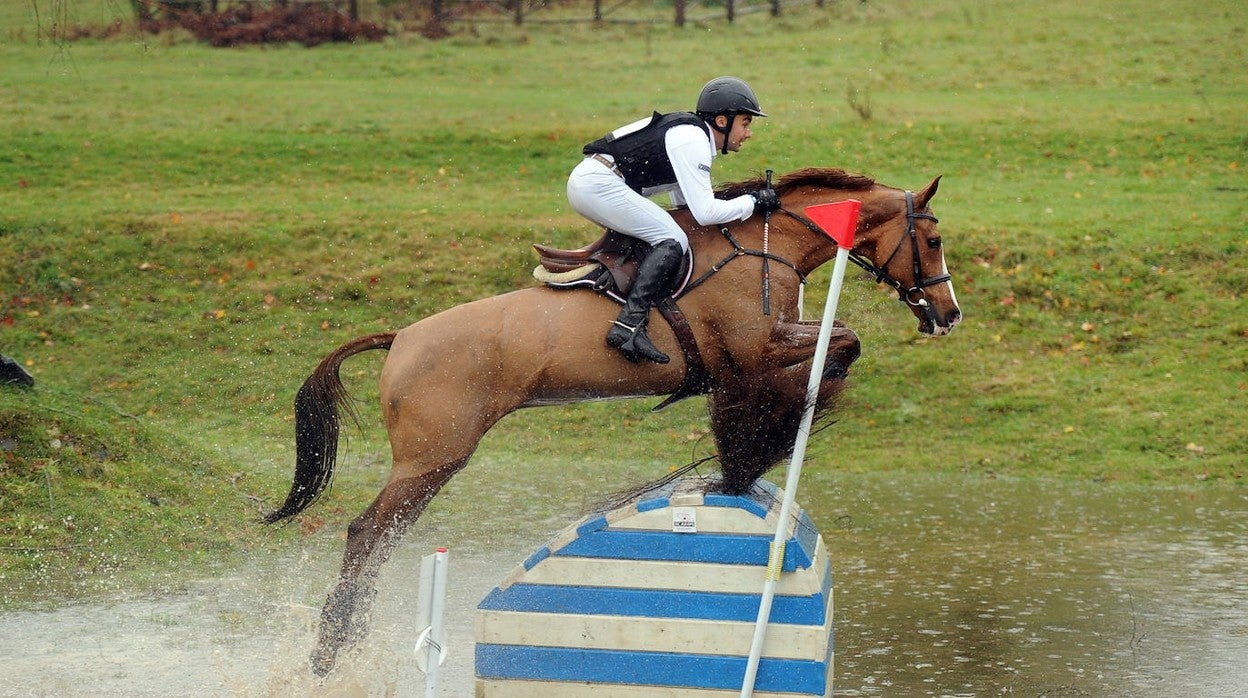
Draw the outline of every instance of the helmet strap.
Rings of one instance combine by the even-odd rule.
[[[722,145],[720,150],[721,154],[728,155],[728,138],[733,126],[736,115],[734,112],[725,112],[712,116],[709,122],[711,128],[720,133],[724,136]],[[727,121],[725,126],[721,127],[717,124],[716,120],[720,115],[727,116]]]

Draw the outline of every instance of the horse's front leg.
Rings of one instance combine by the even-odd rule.
[[[812,359],[817,345],[820,324],[815,322],[784,323],[780,322],[775,324],[763,352],[763,360],[773,366],[791,367]],[[860,356],[861,348],[859,338],[852,330],[838,323],[831,330],[828,350],[823,375],[824,379],[847,377],[850,365]]]
[[[428,504],[441,488],[466,463],[466,459],[418,476],[391,480],[367,509],[350,524],[339,582],[328,596],[323,608],[317,645],[311,656],[312,670],[323,677],[333,669],[338,653],[361,639],[367,632],[369,611],[376,595],[375,584],[379,569],[397,546],[407,528],[417,520]]]

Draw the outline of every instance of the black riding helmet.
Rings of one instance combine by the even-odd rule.
[[[696,111],[713,129],[725,135],[724,145],[721,154],[727,154],[727,135],[731,130],[737,114],[744,113],[759,117],[767,116],[761,109],[755,94],[745,82],[738,78],[726,76],[713,79],[704,85],[697,102]],[[726,115],[728,119],[727,124],[722,128],[716,125],[714,119],[720,115]]]

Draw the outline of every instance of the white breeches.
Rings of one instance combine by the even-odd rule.
[[[605,227],[640,239],[652,245],[667,240],[676,240],[685,252],[689,248],[686,234],[667,211],[653,201],[632,190],[614,171],[595,159],[587,157],[573,169],[567,184],[567,197],[573,209],[586,218]]]

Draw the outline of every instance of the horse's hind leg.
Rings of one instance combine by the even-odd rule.
[[[392,467],[388,482],[371,505],[350,524],[339,581],[324,604],[317,647],[312,656],[312,669],[323,676],[333,668],[338,653],[359,638],[366,629],[377,573],[406,531],[450,478],[464,467],[489,428],[523,401],[525,380],[501,383],[498,376],[517,376],[502,369],[502,360],[493,352],[493,343],[480,341],[478,324],[442,313],[397,334],[383,368],[380,383],[380,401],[390,441]]]
[[[420,475],[391,480],[368,508],[350,524],[341,572],[338,583],[328,596],[322,613],[317,646],[311,657],[312,668],[316,674],[324,676],[333,668],[338,652],[359,640],[367,630],[368,614],[376,594],[375,582],[379,568],[389,557],[410,525],[417,520],[430,501],[447,481],[468,461],[464,459]]]

